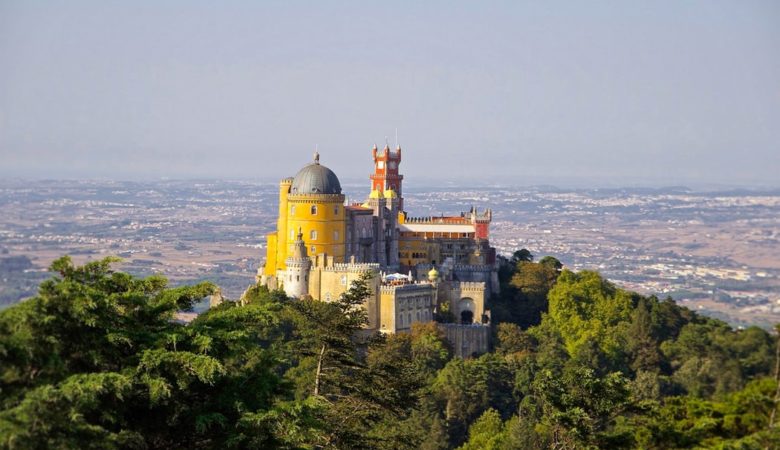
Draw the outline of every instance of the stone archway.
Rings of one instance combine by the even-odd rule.
[[[457,304],[456,318],[463,324],[472,324],[474,320],[474,316],[476,305],[473,299],[466,297],[460,299]]]

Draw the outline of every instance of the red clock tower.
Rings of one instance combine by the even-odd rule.
[[[375,144],[372,151],[373,158],[375,165],[375,171],[370,177],[372,186],[372,190],[383,192],[387,190],[393,190],[397,194],[399,201],[399,210],[403,212],[403,206],[402,185],[403,175],[399,175],[399,167],[401,160],[401,149],[399,145],[395,151],[390,150],[387,144],[380,154]]]

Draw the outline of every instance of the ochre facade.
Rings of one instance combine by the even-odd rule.
[[[403,209],[403,177],[400,173],[401,149],[392,150],[387,146],[380,152],[375,145],[371,152],[374,168],[366,201],[348,204],[336,174],[320,164],[318,155],[292,178],[280,181],[277,229],[267,236],[265,265],[258,271],[258,282],[273,288],[284,289],[289,296],[298,298],[308,296],[321,301],[332,301],[340,297],[362,273],[370,272],[372,296],[364,302],[369,318],[369,329],[389,333],[408,331],[414,322],[450,319],[448,333],[457,333],[457,327],[487,326],[490,315],[485,302],[498,288],[495,251],[489,244],[489,225],[492,218],[491,210],[479,212],[474,208],[457,216],[413,217]],[[462,336],[484,335],[470,331]]]

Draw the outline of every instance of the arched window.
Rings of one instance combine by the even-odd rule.
[[[338,215],[339,213],[339,207],[340,206],[336,205],[334,207],[334,215]]]
[[[408,324],[411,325],[412,321],[412,317],[411,313],[408,313],[407,318],[408,320]]]
[[[311,208],[311,215],[317,215],[317,207],[316,205],[312,205]]]
[[[290,210],[290,214],[293,215],[295,214],[295,205],[291,205]]]
[[[316,246],[311,246],[310,248],[310,252],[312,255],[316,253]]]
[[[338,241],[340,236],[339,233],[339,231],[334,231],[334,241]]]
[[[317,238],[317,231],[315,230],[311,230],[310,233],[310,239],[312,240],[316,240]]]

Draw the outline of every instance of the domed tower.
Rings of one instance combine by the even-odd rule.
[[[311,265],[311,260],[308,258],[306,246],[303,240],[303,235],[300,229],[293,244],[293,254],[286,259],[286,273],[282,279],[285,293],[289,296],[295,298],[301,298],[308,295],[308,284]]]
[[[315,153],[313,162],[302,168],[292,180],[286,203],[286,234],[292,244],[295,233],[300,231],[308,246],[308,255],[313,256],[325,254],[333,257],[335,262],[344,262],[345,254],[346,217],[344,209],[345,196],[343,195],[339,179],[333,171],[319,163],[319,154]],[[288,245],[287,256],[292,256],[295,250],[293,245]]]

